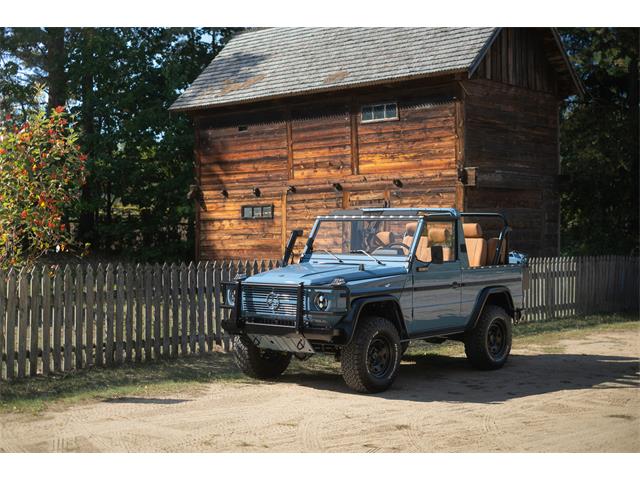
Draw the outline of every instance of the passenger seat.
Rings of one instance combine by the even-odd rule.
[[[470,267],[477,267],[486,265],[487,255],[487,241],[482,236],[482,229],[478,223],[463,223],[463,229],[469,264]]]

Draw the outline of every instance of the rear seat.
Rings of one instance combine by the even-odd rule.
[[[421,236],[416,252],[416,258],[421,261],[425,262],[429,262],[432,260],[431,249],[431,245],[445,243],[448,241],[449,233],[445,228],[432,228],[428,230],[428,236]],[[411,222],[406,224],[406,232],[402,242],[410,246],[414,238],[417,226],[417,222]],[[449,247],[443,247],[443,261],[451,261],[453,258],[453,250]]]
[[[486,265],[487,257],[487,241],[482,236],[482,229],[478,223],[463,223],[463,229],[469,264],[470,267],[477,267]]]
[[[495,253],[498,246],[499,238],[491,238],[488,240],[487,255],[487,264],[492,264],[495,257]],[[499,257],[498,264],[506,264],[506,243],[507,242],[503,241]]]

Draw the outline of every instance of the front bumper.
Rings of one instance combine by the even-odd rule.
[[[295,344],[296,348],[292,348],[284,351],[312,353],[298,347],[302,338],[306,344],[317,342],[333,344],[343,344],[346,336],[344,331],[331,326],[321,327],[312,324],[308,319],[310,314],[320,317],[328,316],[326,312],[310,311],[306,310],[304,304],[306,287],[301,283],[296,286],[296,298],[295,319],[288,317],[286,322],[279,322],[277,317],[267,319],[251,315],[251,312],[243,312],[242,307],[243,285],[241,281],[236,282],[222,282],[221,296],[223,301],[227,297],[226,293],[230,287],[235,289],[235,305],[230,305],[223,302],[220,306],[228,312],[224,317],[221,323],[224,330],[228,333],[234,335],[246,334],[255,341],[257,337],[261,343],[263,337],[270,337],[267,342],[279,343],[279,347],[283,345]],[[275,289],[286,286],[276,285],[264,285],[252,283],[251,286],[268,286]],[[344,294],[347,298],[348,305],[348,290],[344,288]],[[287,340],[278,341],[272,337],[280,337]],[[285,287],[291,289],[291,284]],[[278,323],[287,323],[286,325]]]

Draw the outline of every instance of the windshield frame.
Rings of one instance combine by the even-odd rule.
[[[375,257],[379,257],[385,262],[389,261],[406,262],[414,258],[419,238],[418,232],[421,232],[425,221],[425,215],[381,215],[366,214],[362,215],[322,215],[317,217],[308,238],[301,256],[301,260],[312,255],[331,258],[331,256],[321,252],[317,252],[313,250],[313,243],[321,223],[324,221],[385,221],[393,220],[406,221],[417,221],[418,223],[414,237],[408,254],[404,255],[372,255]],[[370,262],[374,261],[369,257],[361,253],[333,253],[342,260],[353,258],[360,260],[365,259]]]

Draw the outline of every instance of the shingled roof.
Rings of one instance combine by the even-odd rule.
[[[169,109],[175,111],[185,111],[311,93],[420,77],[443,73],[468,71],[481,56],[499,30],[495,28],[269,28],[242,33],[232,39]]]

